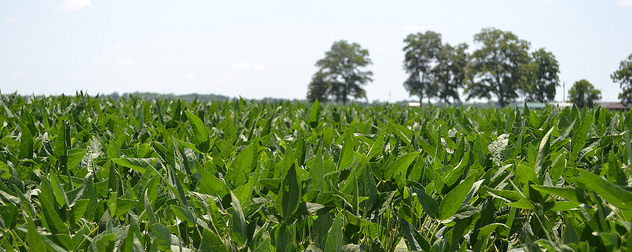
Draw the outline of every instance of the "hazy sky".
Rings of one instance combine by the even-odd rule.
[[[75,94],[75,90],[83,90],[92,95],[141,91],[182,94],[190,93],[219,94],[231,97],[304,99],[308,83],[317,69],[314,65],[337,39],[356,42],[368,50],[373,63],[368,69],[374,71],[374,81],[366,86],[368,100],[393,101],[410,99],[402,84],[407,77],[402,67],[404,39],[408,34],[429,30],[441,33],[444,42],[455,44],[464,42],[470,45],[470,52],[480,46],[473,43],[473,36],[487,26],[510,31],[531,43],[531,51],[543,47],[555,55],[560,65],[560,79],[566,83],[566,91],[577,80],[586,79],[602,91],[604,101],[615,101],[621,88],[608,77],[632,51],[632,0],[481,0],[421,1],[227,1],[54,0],[0,0],[0,91],[5,94],[15,92],[22,94]],[[559,87],[556,99],[562,100],[562,87]]]

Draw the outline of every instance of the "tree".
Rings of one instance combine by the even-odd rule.
[[[322,71],[318,71],[312,78],[312,80],[308,86],[307,98],[309,102],[313,102],[317,100],[320,102],[326,102],[329,90],[331,83],[325,80],[326,76]]]
[[[372,71],[361,71],[360,68],[365,67],[372,63],[370,59],[368,50],[362,49],[358,43],[349,44],[347,41],[342,40],[336,42],[332,45],[330,50],[325,53],[325,57],[317,61],[316,65],[320,69],[314,76],[312,81],[309,86],[308,99],[332,96],[337,101],[346,104],[349,96],[357,99],[362,98],[366,98],[366,91],[361,87],[372,81]]]
[[[497,98],[499,104],[502,108],[519,96],[516,90],[527,81],[529,69],[530,56],[528,52],[530,45],[528,41],[519,39],[516,35],[510,32],[492,28],[486,28],[474,36],[474,42],[482,45],[482,47],[473,52],[468,70],[471,76],[465,91],[468,100],[474,97],[490,99],[493,94]]]
[[[436,89],[437,97],[446,103],[450,104],[449,97],[455,102],[460,100],[458,89],[464,86],[465,81],[467,77],[465,71],[468,63],[467,44],[462,43],[455,47],[451,46],[448,42],[440,48],[440,50],[436,56],[437,64],[431,71]]]
[[[632,53],[628,58],[620,63],[619,69],[612,74],[610,76],[614,82],[618,82],[622,91],[618,97],[624,105],[632,104]]]
[[[521,88],[526,95],[526,100],[531,101],[546,102],[555,100],[556,91],[556,87],[560,87],[558,73],[559,75],[559,64],[555,57],[551,52],[547,52],[544,48],[540,48],[540,49],[532,53],[532,73],[529,81],[525,87]]]
[[[441,39],[441,35],[432,31],[427,31],[424,33],[409,34],[404,40],[406,44],[402,51],[405,51],[404,70],[410,75],[404,83],[405,89],[409,92],[410,96],[418,96],[421,104],[424,94],[429,97],[433,96],[436,91],[431,76],[431,72],[436,62],[436,55],[440,52],[442,44]]]
[[[569,91],[569,98],[572,103],[576,106],[580,108],[587,107],[591,108],[594,106],[595,102],[601,99],[601,91],[594,88],[594,87],[591,83],[584,79],[576,81],[573,85]]]

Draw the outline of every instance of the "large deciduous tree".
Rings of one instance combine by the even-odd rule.
[[[588,80],[582,79],[583,80],[576,81],[573,85],[569,91],[569,97],[571,102],[576,106],[581,108],[586,107],[592,108],[597,101],[601,99],[601,91],[594,88],[594,87]]]
[[[409,76],[404,83],[405,89],[409,92],[410,96],[418,96],[421,104],[424,96],[430,97],[436,94],[436,88],[433,84],[433,79],[431,76],[431,72],[436,64],[436,56],[440,52],[442,44],[440,34],[432,31],[427,31],[424,33],[409,34],[404,40],[405,46],[402,50],[405,52],[404,69]]]
[[[320,102],[326,102],[328,99],[328,93],[331,86],[330,82],[326,80],[326,76],[323,71],[319,71],[312,76],[312,80],[308,86],[307,98],[309,102],[313,102],[317,100]]]
[[[632,53],[628,58],[620,63],[619,69],[612,74],[610,76],[614,82],[618,82],[622,91],[618,97],[624,105],[632,104]]]
[[[314,100],[323,97],[332,97],[338,102],[347,103],[350,97],[357,99],[362,98],[366,98],[366,91],[361,87],[372,81],[372,71],[363,71],[360,69],[373,63],[369,57],[369,53],[367,49],[362,49],[360,45],[356,43],[351,44],[344,40],[335,42],[332,46],[330,50],[325,53],[325,57],[317,61],[316,65],[320,69],[314,76],[312,81],[308,87],[308,100]]]
[[[504,107],[509,103],[518,97],[517,90],[528,81],[530,57],[529,52],[530,44],[528,41],[519,39],[516,35],[508,31],[504,31],[493,28],[486,28],[474,36],[474,42],[483,46],[472,53],[469,68],[471,75],[471,80],[468,84],[465,91],[468,100],[474,97],[490,99],[493,94],[496,97],[500,106]]]
[[[447,43],[445,43],[436,56],[437,64],[431,71],[436,89],[436,96],[441,100],[449,104],[450,102],[449,98],[452,98],[452,101],[456,102],[460,100],[458,89],[463,87],[467,77],[465,70],[468,63],[467,44],[462,43],[454,47]]]
[[[559,74],[559,64],[555,57],[551,52],[547,52],[544,48],[540,48],[540,49],[532,53],[532,63],[531,74],[529,80],[523,88],[521,88],[522,92],[525,93],[527,101],[532,101],[545,102],[554,101],[556,93],[556,88],[560,86],[558,74]]]

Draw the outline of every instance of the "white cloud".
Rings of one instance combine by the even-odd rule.
[[[426,26],[410,25],[406,25],[402,28],[406,31],[411,32],[419,32],[429,30],[429,28],[430,27]]]
[[[65,10],[73,11],[80,10],[84,10],[82,9],[91,7],[91,0],[64,0],[64,4],[58,9]]]
[[[19,72],[17,72],[15,73],[11,76],[15,79],[23,77],[23,74]]]
[[[119,63],[120,66],[131,66],[134,64],[131,61],[127,60],[121,60]]]
[[[94,59],[93,62],[95,64],[99,64],[101,62],[100,59]]]
[[[181,78],[185,80],[194,81],[198,80],[198,77],[194,74],[190,72],[184,74],[183,75],[182,73]]]
[[[118,43],[120,44],[115,45],[113,48],[114,50],[118,50],[122,48],[122,44]]]
[[[233,70],[248,70],[252,69],[260,71],[264,70],[264,66],[261,64],[260,64],[240,63],[242,62],[238,63],[236,63],[231,66],[230,69]]]
[[[618,0],[617,3],[618,6],[632,6],[632,0]]]
[[[13,17],[10,17],[6,18],[6,21],[9,22],[15,22],[16,20],[17,19]]]

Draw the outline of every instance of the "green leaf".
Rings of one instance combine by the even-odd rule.
[[[395,176],[396,174],[397,176],[405,178],[408,168],[415,160],[419,155],[419,152],[412,152],[403,155],[390,165],[388,167],[385,171],[384,178],[385,180],[389,180]]]
[[[548,157],[549,153],[550,142],[551,134],[555,128],[556,127],[551,127],[549,130],[541,140],[539,146],[535,164],[534,171],[536,174],[540,174],[546,159]]]
[[[30,251],[44,251],[46,250],[46,246],[39,233],[35,224],[31,218],[26,218],[27,220],[28,231],[26,235],[26,241]]]
[[[220,237],[216,234],[206,229],[204,229],[201,243],[198,249],[198,251],[203,252],[207,251],[228,252],[228,250],[225,246]]]
[[[185,112],[187,119],[190,123],[192,127],[194,135],[194,143],[196,144],[200,144],[208,141],[209,139],[209,133],[207,128],[203,121],[198,117],[192,113],[187,110]]]
[[[235,158],[230,170],[226,175],[226,180],[228,184],[232,184],[234,187],[238,187],[244,184],[246,184],[251,176],[251,172],[257,166],[256,160],[257,148],[256,141],[254,141],[241,151]]]
[[[627,185],[627,177],[621,168],[618,164],[617,160],[618,158],[616,154],[614,153],[612,149],[611,148],[608,155],[607,172],[606,176],[609,181],[618,185]]]
[[[49,231],[53,234],[69,234],[68,227],[60,217],[56,210],[55,205],[55,196],[53,196],[53,188],[50,183],[46,178],[43,178],[41,184],[41,192],[39,199],[40,199],[41,209],[40,214],[44,216],[41,217],[42,222],[47,229]]]
[[[174,214],[182,221],[188,222],[187,223],[189,227],[194,227],[197,223],[196,219],[195,214],[194,212],[188,209],[186,209],[176,205],[170,205],[171,209],[172,209]]]
[[[55,198],[60,207],[64,207],[69,205],[69,201],[67,197],[67,195],[63,187],[63,186],[57,177],[54,173],[50,173],[49,178],[50,176],[50,180],[52,187],[52,189],[55,195]]]
[[[166,251],[171,249],[171,233],[167,227],[163,224],[159,223],[153,223],[155,224],[151,225],[151,230],[155,238],[153,242],[157,244],[157,248],[162,251]]]
[[[341,214],[337,214],[335,219],[331,227],[328,232],[325,244],[324,252],[342,252],[343,242],[343,220]]]
[[[317,99],[312,105],[310,113],[308,117],[310,127],[312,128],[316,128],[318,125],[319,119],[320,117],[321,107]]]
[[[350,132],[347,132],[344,137],[345,137],[342,149],[340,155],[338,170],[342,170],[345,169],[353,164],[354,158],[354,140]]]
[[[282,211],[278,213],[285,219],[289,219],[295,213],[299,206],[301,194],[301,190],[300,183],[297,179],[296,167],[293,163],[284,178],[277,198],[278,198],[277,202],[281,205],[280,207]],[[277,204],[277,209],[279,208]]]
[[[545,186],[535,185],[531,185],[531,187],[538,191],[539,191],[546,194],[550,194],[564,198],[568,200],[576,202],[587,203],[579,188],[559,187]]]
[[[253,251],[254,252],[266,252],[273,251],[273,248],[271,244],[270,237],[266,237]],[[212,251],[216,251],[214,250],[209,250]]]
[[[370,158],[375,158],[382,154],[382,149],[385,143],[385,139],[386,135],[389,131],[389,124],[388,124],[382,128],[378,134],[369,151],[366,155]]]
[[[240,247],[244,247],[249,240],[248,233],[248,227],[242,210],[241,205],[237,197],[230,191],[231,199],[231,203],[232,225],[231,236],[232,240],[236,242]]]
[[[466,198],[467,198],[468,194],[474,183],[476,178],[473,176],[469,176],[451,191],[447,194],[441,202],[438,208],[439,219],[443,220],[447,219],[456,214]]]
[[[595,117],[591,116],[586,116],[583,120],[581,125],[577,131],[573,135],[571,142],[571,154],[569,158],[569,166],[573,166],[575,163],[579,155],[581,150],[583,149],[587,139],[588,132]]]
[[[594,191],[600,196],[618,208],[623,209],[632,210],[632,192],[627,191],[616,185],[596,175],[584,170],[578,169],[581,176],[574,178],[575,181],[579,181],[586,185],[589,189]]]
[[[198,188],[198,192],[209,195],[223,197],[229,193],[229,190],[224,182],[209,172],[203,167],[199,167],[198,171],[201,177],[200,183]]]
[[[153,166],[153,164],[158,160],[155,158],[115,158],[110,160],[112,161],[112,162],[120,166],[126,167],[131,169],[142,174],[143,173],[148,169],[156,170]]]
[[[32,157],[34,146],[33,140],[34,138],[29,129],[26,125],[21,123],[20,126],[21,131],[20,138],[20,151],[18,157],[21,159],[28,158],[32,158]]]
[[[312,182],[310,186],[311,189],[314,189],[320,192],[324,192],[325,187],[324,186],[324,166],[322,150],[320,147],[314,158],[314,160],[311,167],[310,168],[310,176],[312,180]]]
[[[424,210],[431,218],[438,218],[439,214],[438,212],[439,204],[436,200],[429,196],[423,189],[419,189],[415,187],[416,188],[413,188],[417,195],[419,202],[421,203]]]

